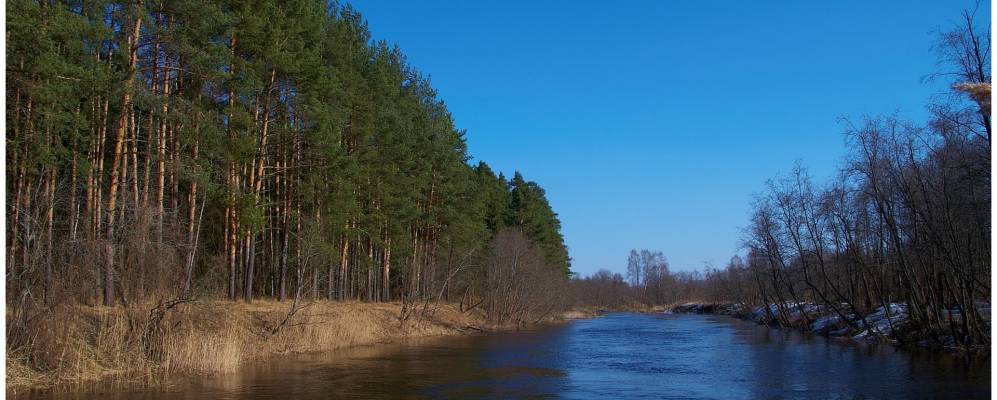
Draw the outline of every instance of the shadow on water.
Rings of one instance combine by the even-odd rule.
[[[560,398],[583,399],[620,398],[725,399],[772,398],[799,399],[954,399],[989,398],[990,358],[976,359],[931,352],[906,351],[886,346],[867,346],[766,327],[721,316],[619,313],[560,326],[525,331],[420,340],[320,354],[281,357],[245,367],[240,373],[221,376],[182,379],[164,389],[110,388],[82,392],[38,393],[30,397],[47,398],[155,399],[175,398],[230,399],[426,398]]]

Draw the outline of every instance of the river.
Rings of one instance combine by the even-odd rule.
[[[899,350],[888,346],[865,346],[792,331],[773,329],[723,316],[619,313],[567,324],[524,331],[417,340],[404,343],[350,349],[331,353],[280,357],[244,368],[239,374],[185,379],[164,388],[144,389],[140,387],[92,388],[86,392],[34,393],[36,398],[143,399],[251,399],[417,398],[714,399],[973,399],[990,397],[990,358],[974,359],[932,352]]]

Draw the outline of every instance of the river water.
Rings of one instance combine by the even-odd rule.
[[[187,379],[162,389],[112,388],[82,392],[38,393],[39,397],[109,399],[250,399],[425,398],[706,399],[972,399],[990,397],[990,359],[973,359],[936,353],[903,351],[887,346],[865,346],[784,330],[773,329],[723,316],[621,313],[533,330],[430,339],[320,354],[279,357],[258,365],[247,366],[239,374]]]

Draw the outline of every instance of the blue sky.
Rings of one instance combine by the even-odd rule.
[[[945,90],[944,82],[922,82],[924,76],[939,69],[931,49],[937,30],[949,28],[959,20],[961,9],[973,9],[973,1],[835,2],[755,2],[643,1],[601,2],[572,1],[502,2],[450,1],[401,2],[365,0],[353,2],[369,22],[373,36],[399,45],[413,66],[429,75],[460,127],[467,129],[470,154],[510,176],[516,169],[542,185],[561,220],[575,271],[587,275],[601,268],[624,272],[627,253],[632,247],[662,250],[675,270],[701,269],[707,262],[721,268],[740,247],[741,230],[748,222],[752,195],[763,188],[765,180],[787,172],[798,159],[819,180],[831,178],[846,151],[839,118],[890,113],[921,121],[926,101]],[[989,1],[982,3],[977,20],[990,23]]]

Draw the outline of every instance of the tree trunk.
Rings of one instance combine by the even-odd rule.
[[[188,243],[189,247],[187,261],[187,267],[186,278],[184,288],[184,297],[189,295],[192,279],[194,262],[197,249],[197,240],[195,228],[195,214],[197,206],[197,193],[198,189],[197,178],[192,178],[190,185],[190,191],[188,195]],[[199,156],[199,140],[195,137],[192,152],[192,159],[195,164]],[[203,204],[202,206],[202,214],[203,212]]]
[[[228,159],[227,166],[226,182],[228,190],[225,217],[225,251],[229,277],[228,296],[230,300],[235,301],[237,280],[236,273],[236,258],[238,242],[238,231],[236,202],[236,192],[238,184],[234,159]],[[235,92],[231,82],[229,82],[228,101],[228,109],[226,127],[230,145],[234,144],[235,138],[235,133],[232,127],[231,121],[233,117],[232,111],[235,105]],[[229,67],[229,73],[231,77],[235,77],[235,49],[237,42],[237,36],[233,33],[229,45],[229,56],[231,60]]]
[[[125,88],[122,98],[122,108],[118,119],[113,156],[108,201],[108,219],[106,235],[103,302],[105,306],[112,306],[114,297],[114,219],[119,181],[119,173],[116,167],[121,160],[128,121],[128,117],[131,107],[131,92],[135,76],[135,69],[139,36],[141,24],[141,12],[142,0],[134,2],[134,23],[128,37],[127,44],[130,52],[128,60],[128,74],[124,82]]]
[[[161,243],[163,239],[163,227],[165,216],[165,195],[166,173],[166,143],[168,131],[168,124],[164,117],[160,122],[157,139],[157,195],[156,199],[157,237],[157,241]],[[161,108],[161,112],[165,117],[169,110],[169,99],[171,88],[171,80],[170,61],[168,56],[165,61],[165,67],[163,75],[163,83],[162,87],[163,101]]]
[[[340,249],[339,280],[340,287],[338,296],[340,300],[345,300],[347,284],[348,260],[349,247],[350,243],[346,233],[348,230],[350,225],[348,222],[344,228]]]
[[[383,261],[382,294],[384,301],[391,301],[390,290],[390,271],[391,267],[390,263],[391,251],[391,239],[389,238],[386,240]]]

